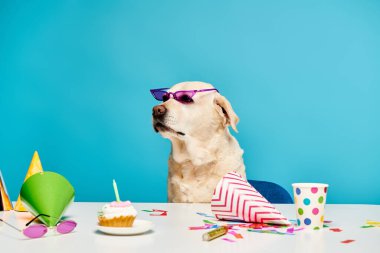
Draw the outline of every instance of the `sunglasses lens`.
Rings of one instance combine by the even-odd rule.
[[[196,94],[195,93],[194,91],[180,91],[176,92],[176,99],[180,102],[185,103],[189,103],[193,102],[193,101],[192,97]]]
[[[37,225],[31,225],[24,229],[23,232],[24,235],[30,238],[39,238],[46,234],[48,229],[47,228],[45,225],[39,224],[35,224]]]
[[[152,91],[152,94],[156,100],[161,101],[163,101],[165,96],[169,95],[166,93],[168,92],[162,91]]]
[[[162,101],[165,102],[170,99],[170,96],[167,92],[164,96],[163,94]]]
[[[67,220],[69,221],[62,221],[62,222],[58,224],[57,229],[58,232],[62,234],[64,234],[69,233],[73,231],[77,225],[78,224],[74,221],[73,221]]]

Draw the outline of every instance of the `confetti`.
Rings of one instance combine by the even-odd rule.
[[[292,233],[290,234],[294,233],[294,227],[290,227],[292,228],[289,228],[285,231],[288,233]]]
[[[199,214],[197,215],[203,216],[209,218],[215,218],[215,216],[206,214],[204,213],[198,212],[195,214]]]
[[[376,226],[371,225],[364,225],[360,227],[363,228],[372,228]]]
[[[287,228],[290,226],[276,225],[267,224],[259,223],[246,223],[244,224],[239,224],[239,227],[248,228],[258,229],[267,228]]]
[[[209,224],[215,224],[215,223],[208,220],[203,220],[204,223]]]
[[[229,242],[237,242],[241,239],[244,239],[242,231],[243,232],[247,231],[251,232],[268,234],[283,235],[295,235],[299,231],[303,230],[305,228],[298,227],[294,224],[291,226],[273,224],[255,223],[243,223],[240,221],[233,222],[229,221],[228,223],[223,221],[216,220],[202,219],[203,225],[201,226],[192,226],[187,228],[190,230],[208,230],[218,228],[225,225],[228,229],[228,234],[234,237],[234,240],[226,237],[219,239]],[[197,212],[196,214],[204,217],[215,218],[205,213]],[[154,210],[157,211],[164,211],[162,210]]]
[[[342,232],[343,230],[339,228],[331,228],[328,230],[335,232]]]
[[[222,240],[232,243],[237,241],[232,240],[228,238],[222,238]]]
[[[229,231],[228,233],[232,235],[237,239],[243,239],[243,236],[241,234],[234,231]]]
[[[286,235],[286,233],[280,232],[273,230],[261,230],[249,229],[246,231],[260,233],[273,234],[282,235]],[[291,235],[295,235],[293,234],[288,234]]]
[[[367,220],[366,222],[367,224],[376,225],[380,225],[380,222],[376,221]]]
[[[142,210],[142,211],[150,213],[149,215],[152,216],[167,216],[167,213],[168,211],[156,209],[151,209],[153,210]]]
[[[376,221],[367,220],[366,223],[366,225],[372,225],[376,227],[380,227],[380,222]]]
[[[164,212],[160,213],[156,214],[158,213],[151,213],[150,216],[167,216],[167,212]]]
[[[340,242],[346,244],[354,242],[356,240],[352,240],[351,239],[342,241]]]
[[[215,224],[214,225],[210,224],[206,224],[202,226],[195,226],[187,227],[191,230],[199,230],[204,229],[202,230],[207,229],[212,229],[220,227],[219,225]]]
[[[324,223],[331,223],[333,222],[329,220],[325,220]]]
[[[210,226],[204,225],[206,226],[199,226],[189,227],[189,230],[200,230],[209,229],[212,227]]]

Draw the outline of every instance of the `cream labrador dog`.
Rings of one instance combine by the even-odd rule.
[[[171,141],[172,147],[169,159],[168,192],[168,202],[210,202],[216,185],[221,178],[228,172],[235,171],[245,177],[245,168],[242,156],[243,152],[235,138],[229,133],[228,125],[236,132],[239,119],[228,100],[217,91],[211,84],[200,82],[181,82],[168,89],[161,89],[151,90],[154,97],[164,103],[153,107],[153,126],[155,131]]]

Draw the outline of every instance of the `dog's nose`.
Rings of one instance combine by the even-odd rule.
[[[156,105],[158,106],[154,106],[153,109],[153,116],[155,117],[159,117],[163,116],[166,112],[167,110],[165,106],[161,105]]]

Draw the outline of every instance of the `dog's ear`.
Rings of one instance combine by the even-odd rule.
[[[234,111],[229,101],[223,96],[218,93],[217,94],[214,101],[218,112],[224,119],[224,124],[225,126],[230,125],[235,132],[238,132],[236,125],[238,124],[239,120],[239,118]]]

